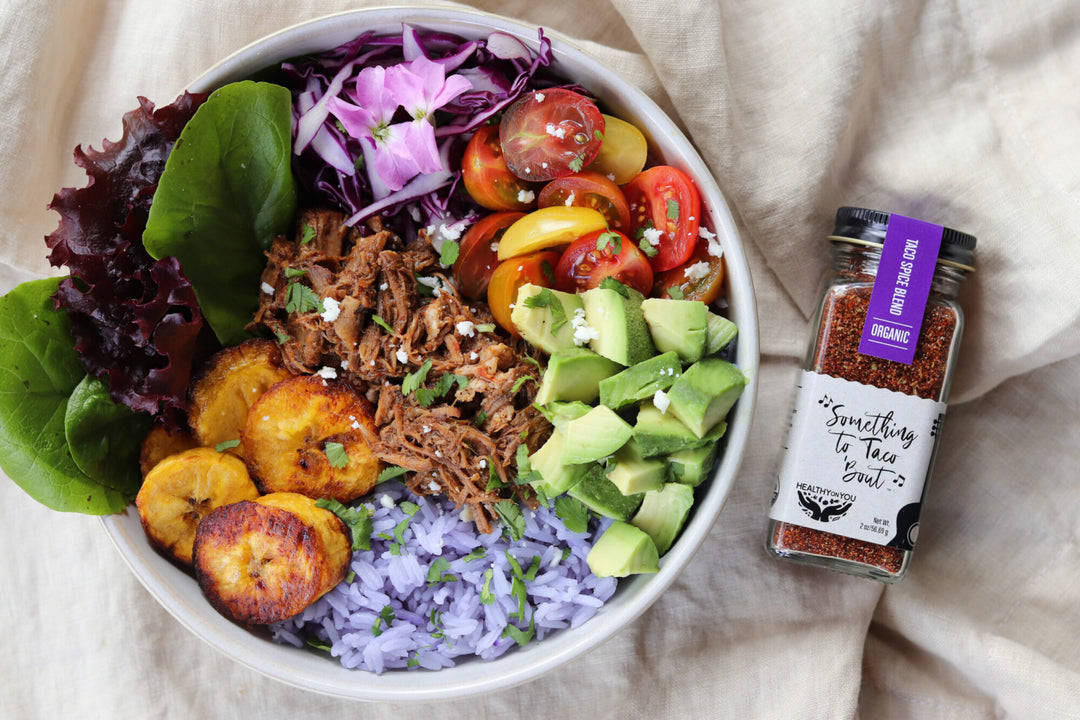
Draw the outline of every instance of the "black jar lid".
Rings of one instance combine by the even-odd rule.
[[[837,209],[833,236],[839,239],[854,239],[877,245],[883,245],[890,214],[885,212],[864,208],[844,206]],[[976,237],[945,226],[938,255],[940,261],[950,262],[969,270],[973,269]]]

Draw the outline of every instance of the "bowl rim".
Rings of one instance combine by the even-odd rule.
[[[580,627],[552,633],[542,641],[514,649],[494,661],[470,659],[436,672],[387,672],[380,675],[347,669],[324,655],[270,642],[264,637],[233,624],[211,608],[194,582],[175,584],[176,579],[186,574],[149,547],[132,506],[119,514],[102,518],[104,528],[132,571],[149,592],[178,621],[210,646],[252,670],[291,686],[329,696],[364,701],[427,702],[470,697],[526,683],[595,649],[644,613],[674,581],[705,540],[725,504],[746,449],[756,397],[759,356],[757,312],[752,280],[733,217],[711,172],[682,131],[648,95],[607,68],[578,45],[555,30],[542,30],[552,41],[553,66],[574,66],[573,80],[595,92],[614,114],[633,117],[646,133],[652,147],[661,149],[654,136],[664,137],[663,160],[688,172],[699,186],[706,211],[724,249],[729,302],[739,333],[735,362],[747,376],[746,389],[731,412],[720,459],[678,542],[663,557],[659,573],[620,579],[616,596]],[[321,16],[282,28],[237,50],[210,67],[189,84],[188,90],[205,91],[301,53],[332,48],[369,30],[399,33],[402,23],[482,37],[495,30],[513,35],[535,50],[538,44],[537,25],[478,10],[425,5],[362,8]]]

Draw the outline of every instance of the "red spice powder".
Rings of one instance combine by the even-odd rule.
[[[949,357],[959,322],[958,312],[949,305],[929,299],[913,362],[909,365],[861,354],[858,350],[872,290],[871,283],[833,286],[825,297],[822,317],[810,369],[819,373],[933,400],[941,400]],[[789,523],[777,522],[772,540],[778,551],[794,551],[851,561],[878,568],[892,575],[900,573],[907,551],[838,535]]]

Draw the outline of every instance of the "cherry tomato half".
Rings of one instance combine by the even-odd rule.
[[[528,213],[506,230],[498,249],[499,258],[504,260],[516,256],[568,245],[574,240],[588,233],[606,228],[606,220],[600,212],[591,208],[579,207],[551,206]]]
[[[581,94],[562,88],[553,88],[528,93],[512,104],[505,112],[499,126],[499,135],[505,160],[511,172],[520,178],[532,181],[546,181],[580,170],[591,162],[600,151],[605,125],[604,117],[594,102]]]
[[[648,157],[647,141],[641,131],[635,126],[614,116],[604,115],[605,123],[604,138],[598,155],[586,169],[609,177],[618,185],[626,184],[643,169]]]
[[[543,287],[552,287],[554,283],[554,268],[559,261],[560,253],[555,251],[549,250],[512,258],[499,264],[492,275],[487,291],[487,301],[492,313],[499,324],[514,336],[520,336],[511,318],[512,306],[516,301],[518,290],[522,285],[529,283]]]
[[[693,252],[697,244],[700,221],[700,195],[691,178],[678,169],[668,166],[654,166],[641,172],[623,188],[630,207],[630,235],[639,239],[659,230],[658,242],[653,244],[657,252],[649,259],[654,272],[669,270],[685,263]]]
[[[629,207],[622,191],[616,184],[605,176],[595,172],[584,171],[555,179],[545,185],[537,198],[538,208],[563,205],[587,207],[594,208],[603,214],[610,229],[627,232],[629,228]]]
[[[603,230],[591,233],[576,240],[564,251],[555,268],[555,284],[557,289],[567,292],[580,292],[598,286],[605,277],[611,277],[647,295],[653,286],[653,272],[645,256],[628,237],[616,231]]]
[[[478,129],[466,146],[462,162],[462,178],[468,194],[481,206],[494,211],[526,211],[535,207],[535,192],[538,188],[537,184],[524,181],[510,172],[504,159],[498,135],[498,126],[490,125]]]
[[[491,276],[499,262],[497,255],[498,243],[507,227],[525,215],[521,212],[504,211],[490,214],[480,219],[469,228],[460,243],[459,256],[453,267],[453,277],[461,294],[472,299],[481,299],[485,297]]]
[[[673,297],[690,300],[697,300],[710,304],[719,297],[723,289],[725,270],[723,259],[709,254],[707,242],[699,241],[691,256],[683,265],[656,274],[653,290],[653,295],[657,297]],[[676,292],[671,292],[670,288],[678,288]]]

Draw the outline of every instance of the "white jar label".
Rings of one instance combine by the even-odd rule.
[[[772,519],[878,544],[909,550],[914,546],[923,491],[932,461],[947,404],[803,370],[791,420],[789,434],[770,513]]]

